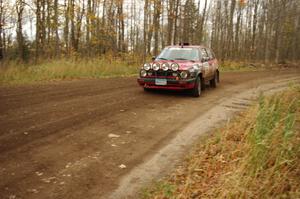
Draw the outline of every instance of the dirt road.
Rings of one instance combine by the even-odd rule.
[[[154,154],[187,125],[196,118],[210,109],[222,99],[226,99],[240,91],[232,88],[238,85],[244,90],[255,87],[261,84],[274,81],[283,78],[299,76],[300,72],[295,70],[284,70],[286,71],[260,72],[239,72],[222,74],[222,83],[215,89],[207,89],[200,98],[193,98],[185,93],[171,92],[152,92],[146,93],[138,86],[134,78],[119,78],[92,80],[80,80],[64,82],[58,82],[29,86],[0,87],[0,198],[98,198],[116,189],[120,178],[125,174]],[[110,138],[108,134],[114,134],[120,137]],[[127,165],[124,169],[119,168],[121,164]]]

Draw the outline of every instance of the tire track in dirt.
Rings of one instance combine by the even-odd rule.
[[[239,89],[232,89],[239,84],[242,90],[256,87],[263,83],[270,82],[287,77],[296,76],[300,71],[285,71],[227,73],[222,75],[221,84],[215,89],[208,88],[199,99],[193,98],[182,92],[153,92],[145,93],[137,85],[135,78],[118,78],[94,80],[80,80],[72,82],[62,82],[46,83],[39,85],[4,87],[0,87],[0,178],[0,198],[7,198],[11,196],[17,198],[96,198],[110,192],[118,186],[119,179],[133,168],[146,160],[158,151],[180,132],[186,125],[221,101],[239,92]],[[107,138],[108,133],[119,134],[119,138]],[[124,164],[128,167],[124,169],[118,168],[119,164]]]
[[[257,100],[260,94],[269,95],[283,90],[288,88],[290,83],[293,83],[299,86],[300,84],[300,76],[293,78],[286,78],[281,80],[277,80],[272,83],[266,83],[254,88],[242,91],[220,102],[208,111],[204,113],[189,124],[173,139],[165,146],[146,161],[139,165],[138,165],[121,179],[118,188],[111,193],[108,193],[100,198],[107,199],[107,198],[114,199],[139,198],[139,191],[153,180],[172,170],[181,158],[185,157],[185,153],[189,153],[189,149],[199,138],[213,129],[226,124],[237,113],[250,107],[254,101]],[[238,88],[232,88],[239,90]]]

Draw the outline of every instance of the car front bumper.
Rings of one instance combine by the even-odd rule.
[[[165,85],[156,85],[155,83],[155,79],[158,79],[156,78],[152,78],[148,77],[142,78],[141,77],[137,79],[137,83],[138,81],[139,85],[145,87],[143,88],[156,89],[175,90],[183,90],[190,89],[194,88],[195,84],[195,78],[184,79],[180,79],[178,80],[173,78],[157,78],[159,79],[165,79],[167,80],[167,84]]]

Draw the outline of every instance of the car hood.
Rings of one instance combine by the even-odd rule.
[[[174,61],[166,60],[161,60],[157,61],[152,62],[152,64],[155,63],[159,63],[160,65],[164,63],[168,63],[170,65],[173,63],[177,63],[179,66],[179,70],[186,70],[193,66],[194,64],[198,64],[200,63],[186,60],[178,60]]]

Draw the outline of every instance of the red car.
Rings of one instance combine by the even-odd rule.
[[[141,68],[139,77],[137,80],[139,84],[146,90],[155,89],[182,90],[190,90],[191,94],[196,97],[200,97],[201,91],[205,89],[205,84],[209,82],[212,87],[216,87],[217,82],[219,82],[219,76],[220,78],[218,63],[212,50],[203,46],[193,46],[186,44],[182,45],[168,46],[150,63],[145,63]]]

